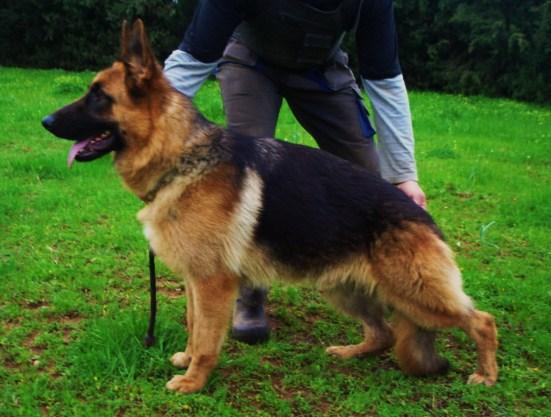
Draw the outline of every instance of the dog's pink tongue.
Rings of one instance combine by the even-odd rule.
[[[83,141],[77,142],[73,144],[70,150],[68,155],[67,164],[69,168],[71,167],[75,159],[77,154],[87,145],[88,141],[89,140],[85,140]]]

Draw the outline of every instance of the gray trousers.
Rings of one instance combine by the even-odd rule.
[[[306,131],[312,135],[321,149],[360,165],[376,173],[380,172],[373,136],[375,132],[371,126],[354,77],[347,65],[347,58],[345,52],[339,51],[336,62],[323,70],[312,70],[301,72],[295,72],[272,67],[266,64],[244,45],[232,39],[226,48],[217,75],[220,83],[228,128],[238,133],[256,137],[274,137],[278,117],[283,98],[285,98],[294,116]]]
[[[312,135],[321,149],[362,166],[375,173],[379,173],[379,166],[373,136],[375,132],[371,126],[366,108],[362,102],[358,87],[351,71],[347,65],[347,55],[339,50],[335,63],[322,70],[315,70],[296,72],[272,67],[263,62],[248,47],[233,39],[227,46],[217,73],[220,84],[228,128],[238,133],[254,137],[274,137],[278,117],[283,98],[286,100],[293,114],[304,129]],[[242,285],[238,302],[251,307],[264,304],[267,289],[255,289]]]

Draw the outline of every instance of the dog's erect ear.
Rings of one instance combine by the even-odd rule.
[[[137,19],[134,23],[131,32],[126,21],[123,22],[121,33],[121,46],[120,59],[124,64],[126,68],[126,83],[133,95],[141,95],[145,93],[150,82],[157,74],[160,68],[157,62],[141,19]]]
[[[122,24],[120,39],[120,49],[119,60],[124,61],[129,55],[128,51],[128,47],[130,39],[130,34],[127,20],[124,20]]]

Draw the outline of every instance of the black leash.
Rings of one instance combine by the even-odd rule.
[[[150,246],[149,251],[149,267],[150,289],[150,314],[149,323],[148,327],[147,334],[144,340],[145,347],[150,347],[154,344],[155,340],[154,332],[155,328],[156,314],[157,310],[156,289],[155,257],[155,255],[153,251]]]

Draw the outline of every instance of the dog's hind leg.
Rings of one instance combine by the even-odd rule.
[[[235,276],[228,274],[221,274],[206,278],[190,279],[187,284],[192,286],[193,301],[191,350],[192,354],[188,369],[184,375],[174,376],[166,385],[168,389],[186,393],[196,392],[206,384],[208,377],[217,363],[219,355],[229,324],[237,292],[238,280]]]
[[[485,312],[474,310],[471,314],[464,318],[463,322],[460,326],[475,342],[477,346],[478,356],[478,369],[468,378],[468,383],[473,384],[478,384],[483,383],[486,385],[494,385],[497,379],[498,373],[498,368],[496,358],[496,353],[498,345],[497,336],[497,330],[494,318],[489,314]]]
[[[396,348],[396,355],[403,370],[407,373],[419,375],[441,372],[446,366],[446,362],[439,358],[434,349],[434,337],[429,330],[456,327],[465,331],[477,343],[478,355],[478,369],[469,379],[468,383],[483,383],[490,386],[496,382],[498,370],[496,361],[497,333],[494,320],[489,314],[475,310],[471,301],[462,288],[461,274],[454,260],[451,250],[434,232],[422,225],[411,225],[389,233],[385,239],[381,239],[373,253],[373,272],[378,284],[378,294],[384,302],[393,307],[397,315],[397,320],[394,331],[397,339]]]
[[[460,315],[429,311],[424,314],[418,311],[408,317],[398,312],[394,328],[396,339],[395,351],[399,364],[405,373],[418,376],[441,373],[447,370],[449,362],[438,356],[434,348],[434,341],[435,333],[422,328],[418,323],[428,324],[433,328],[441,328],[458,327],[465,331],[476,344],[478,355],[478,368],[469,378],[467,383],[476,384],[494,385],[497,379],[498,373],[496,358],[496,352],[498,347],[496,326],[493,317],[488,313],[472,309]]]
[[[182,368],[187,368],[191,362],[192,354],[192,348],[193,344],[192,340],[193,336],[193,294],[191,282],[187,281],[185,289],[186,289],[186,326],[188,335],[186,347],[184,352],[178,352],[174,354],[171,358],[171,362],[175,367]]]
[[[449,362],[437,354],[435,347],[435,341],[436,333],[422,328],[417,325],[405,316],[399,313],[395,313],[393,324],[393,328],[396,339],[395,352],[399,365],[404,372],[411,375],[422,376],[433,374],[441,374],[446,372],[449,368]]]
[[[391,329],[385,321],[383,307],[375,298],[370,296],[361,288],[352,283],[346,283],[322,292],[325,298],[342,312],[361,321],[363,326],[364,340],[358,344],[338,346],[331,346],[326,349],[327,353],[340,357],[344,359],[362,355],[379,353],[391,347],[395,341]]]

